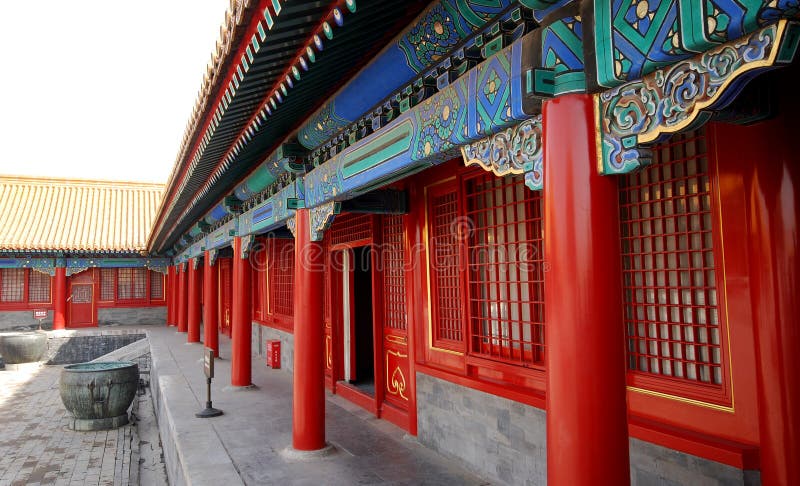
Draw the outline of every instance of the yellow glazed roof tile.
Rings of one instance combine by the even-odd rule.
[[[6,176],[0,176],[0,251],[24,251],[28,250],[53,251],[145,252],[150,231],[165,187],[161,184]]]

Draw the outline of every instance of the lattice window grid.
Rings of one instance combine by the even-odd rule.
[[[373,225],[372,224],[372,216],[368,214],[345,214],[347,213],[336,216],[333,223],[326,233],[329,245],[335,245],[370,239],[372,238]]]
[[[51,278],[49,275],[30,269],[28,287],[28,301],[32,303],[50,303],[51,285]]]
[[[524,365],[539,366],[544,365],[544,290],[541,194],[528,190],[521,176],[498,177],[489,173],[481,172],[464,179],[465,209],[470,228],[467,240],[469,301],[471,338],[470,353],[485,357]]]
[[[150,271],[150,300],[164,300],[164,275],[158,272]]]
[[[399,215],[388,215],[383,217],[381,255],[383,267],[384,293],[383,297],[384,303],[384,326],[400,330],[407,330],[407,320],[405,268],[404,232],[403,217]]]
[[[114,301],[114,280],[116,271],[112,268],[100,268],[100,301]]]
[[[711,187],[705,137],[701,131],[674,136],[669,142],[655,147],[653,165],[620,180],[620,204],[625,306],[625,321],[629,369],[641,374],[670,377],[691,382],[721,386],[723,381],[720,312],[716,284],[716,266],[712,228]]]
[[[9,303],[14,302],[23,302],[24,298],[24,291],[25,269],[19,268],[7,268],[0,270],[0,301]]]
[[[459,239],[456,230],[458,226],[458,191],[454,191],[432,196],[429,208],[430,250],[431,285],[434,289],[433,303],[435,307],[433,329],[433,338],[438,341],[448,341],[461,345],[463,337],[462,289],[460,271]]]
[[[273,313],[289,317],[293,316],[294,270],[294,245],[292,240],[272,239],[270,246],[271,250],[269,271],[270,291],[270,306]]]

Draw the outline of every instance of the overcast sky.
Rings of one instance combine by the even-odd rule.
[[[165,182],[174,163],[184,131],[228,6],[229,0],[139,0],[128,2],[113,0],[40,0],[36,1],[0,0],[0,174],[32,175]]]

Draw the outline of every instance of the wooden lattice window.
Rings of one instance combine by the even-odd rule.
[[[406,330],[407,322],[405,267],[404,232],[403,217],[398,215],[383,216],[382,237],[382,244],[380,250],[380,255],[382,259],[384,288],[384,326],[395,329]]]
[[[461,236],[462,222],[459,218],[459,197],[456,183],[435,185],[428,196],[428,206],[427,211],[429,235],[429,265],[432,308],[431,336],[436,346],[463,349],[463,294],[461,272],[462,267],[459,249]]]
[[[144,268],[118,268],[117,291],[117,299],[123,301],[139,301],[147,299],[147,274],[148,270]]]
[[[356,242],[357,241],[368,240],[372,238],[372,216],[368,214],[343,214],[336,217],[326,236],[329,244],[333,246],[339,244]]]
[[[24,298],[25,274],[25,269],[19,268],[7,268],[0,270],[0,301],[9,303],[16,302],[23,302]]]
[[[164,275],[158,272],[153,271],[149,271],[150,283],[150,300],[164,300]]]
[[[29,274],[28,291],[28,301],[32,303],[50,303],[51,283],[51,278],[49,275],[36,271],[31,270]]]
[[[544,290],[541,193],[528,190],[521,176],[498,177],[490,173],[482,172],[464,178],[463,183],[467,229],[468,299],[471,336],[469,353],[493,359],[531,366],[542,366],[544,362]]]
[[[277,314],[289,317],[293,316],[294,270],[294,247],[293,240],[281,239],[270,239],[270,252],[268,272],[269,274],[270,308],[273,314]]]
[[[100,301],[114,301],[115,278],[116,270],[112,268],[100,268]]]
[[[624,310],[629,370],[638,375],[666,377],[688,383],[721,386],[724,380],[717,278],[717,265],[714,246],[711,185],[705,135],[702,131],[675,136],[667,143],[655,147],[653,164],[642,170],[624,177],[620,184],[620,204],[624,293]]]

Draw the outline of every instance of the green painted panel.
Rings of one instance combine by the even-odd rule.
[[[410,147],[412,135],[412,124],[410,120],[406,121],[380,135],[370,142],[346,155],[346,160],[342,168],[342,175],[345,179],[367,170],[405,151]]]

